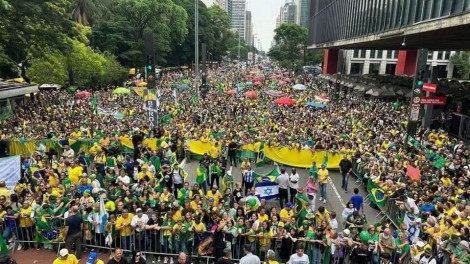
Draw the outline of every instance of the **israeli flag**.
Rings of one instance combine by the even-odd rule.
[[[267,177],[266,180],[263,176],[263,180],[262,182],[258,182],[255,184],[256,194],[260,200],[262,199],[269,200],[275,198],[277,198],[279,194],[279,188],[278,183],[270,181]]]

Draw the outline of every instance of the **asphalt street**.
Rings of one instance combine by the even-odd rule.
[[[366,192],[364,186],[360,186],[355,182],[357,178],[349,177],[348,192],[347,194],[341,187],[342,181],[340,173],[337,171],[329,171],[330,177],[329,184],[327,184],[327,203],[325,204],[318,200],[320,195],[318,191],[316,203],[316,208],[322,204],[327,210],[336,212],[338,223],[342,223],[343,221],[341,214],[346,204],[350,199],[353,194],[354,187],[358,187],[360,194],[364,197],[366,196]],[[195,173],[199,163],[195,160],[190,161],[189,163],[185,160],[183,163],[184,169],[189,173],[188,180],[192,186],[196,179]],[[369,223],[372,224],[380,220],[375,219],[379,211],[370,207],[366,200],[364,207],[364,212]],[[297,171],[300,176],[299,186],[304,187],[306,186],[306,182],[308,178],[308,170],[297,168]],[[242,180],[240,165],[239,163],[237,167],[232,167],[232,174],[234,178],[234,182],[241,182]],[[255,169],[255,172],[262,174],[272,171],[276,167],[272,164],[267,164],[262,167]],[[268,201],[268,205],[280,207],[278,200],[274,199]],[[291,172],[292,167],[285,166],[286,172]]]

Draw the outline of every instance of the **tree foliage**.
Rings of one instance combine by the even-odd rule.
[[[463,52],[457,53],[451,58],[451,60],[457,67],[458,73],[465,78],[469,78],[468,77],[470,73],[470,52],[466,51],[461,51]]]
[[[268,53],[268,56],[279,63],[283,67],[292,69],[303,64],[303,51],[306,44],[308,34],[306,29],[296,24],[282,24],[281,26],[275,29],[275,35],[274,39],[276,44],[272,47]]]
[[[155,39],[156,63],[163,66],[190,64],[194,61],[194,0],[22,0],[0,0],[0,73],[0,77],[7,78],[19,76],[18,63],[27,62],[27,74],[33,81],[66,84],[70,69],[73,73],[75,83],[80,86],[97,86],[120,82],[123,76],[125,68],[142,67],[145,63],[144,37],[145,32],[153,32]],[[199,9],[200,43],[207,43],[209,57],[213,60],[221,60],[233,44],[235,36],[231,30],[228,16],[226,12],[217,7],[208,8],[200,2]]]

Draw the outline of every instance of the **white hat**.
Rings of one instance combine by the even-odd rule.
[[[424,242],[422,241],[418,241],[416,244],[416,246],[421,247],[421,248],[425,246]]]
[[[67,249],[65,248],[61,249],[59,252],[59,256],[64,257],[68,255],[69,253]]]
[[[464,166],[463,169],[467,169],[468,171],[469,167],[468,166]]]
[[[350,234],[350,230],[348,229],[344,229],[343,232],[344,235],[349,236]]]

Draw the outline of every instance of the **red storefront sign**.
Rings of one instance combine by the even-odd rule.
[[[425,91],[433,93],[436,93],[437,88],[437,84],[428,83],[424,83],[423,86],[422,90]]]
[[[421,97],[421,99],[420,104],[425,105],[446,105],[447,97]]]

